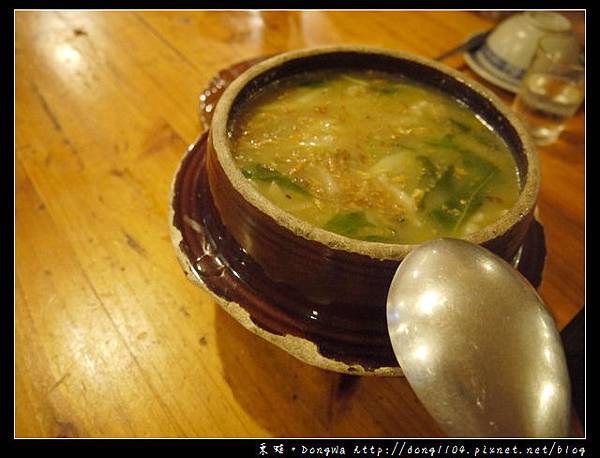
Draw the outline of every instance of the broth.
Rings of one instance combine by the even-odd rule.
[[[228,133],[237,166],[258,191],[276,205],[300,219],[335,233],[355,239],[387,243],[417,243],[436,237],[462,237],[496,221],[515,203],[519,194],[519,178],[516,163],[507,145],[495,132],[464,105],[448,95],[400,76],[379,71],[325,70],[296,75],[270,84],[240,106]]]

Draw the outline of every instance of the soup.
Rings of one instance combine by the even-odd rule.
[[[441,92],[398,75],[378,71],[325,70],[293,76],[270,84],[240,105],[228,132],[235,161],[242,173],[259,192],[276,205],[300,219],[329,231],[351,238],[375,242],[412,244],[436,237],[462,237],[496,221],[515,203],[519,194],[519,178],[516,163],[507,145],[489,126],[458,101]]]

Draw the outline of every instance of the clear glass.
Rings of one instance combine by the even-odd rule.
[[[557,140],[569,119],[574,115],[584,99],[584,81],[585,71],[578,43],[569,35],[557,35],[542,38],[529,68],[521,83],[520,89],[513,103],[513,109],[527,125],[534,139],[538,145],[547,145]]]

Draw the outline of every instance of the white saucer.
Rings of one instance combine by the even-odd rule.
[[[480,57],[477,53],[477,50],[467,52],[464,56],[467,65],[476,73],[484,79],[493,84],[512,93],[516,93],[519,91],[520,81],[507,76],[501,76],[490,73],[479,61]]]

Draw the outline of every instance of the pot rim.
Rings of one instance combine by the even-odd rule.
[[[351,53],[376,54],[414,62],[438,71],[467,87],[492,105],[508,122],[515,131],[522,144],[522,151],[527,169],[526,177],[517,200],[506,214],[491,224],[462,238],[473,243],[481,244],[505,234],[523,218],[532,213],[537,201],[540,184],[539,161],[534,143],[525,127],[513,112],[491,91],[460,72],[435,61],[406,52],[368,46],[344,45],[340,46],[323,46],[290,51],[269,58],[249,68],[228,86],[216,105],[209,132],[209,140],[216,154],[216,158],[233,187],[253,206],[296,235],[308,240],[320,243],[330,248],[367,256],[380,260],[402,260],[417,244],[394,244],[356,240],[322,229],[296,217],[274,204],[256,190],[244,176],[235,163],[231,149],[228,134],[230,113],[240,92],[255,78],[289,61],[325,54]]]

